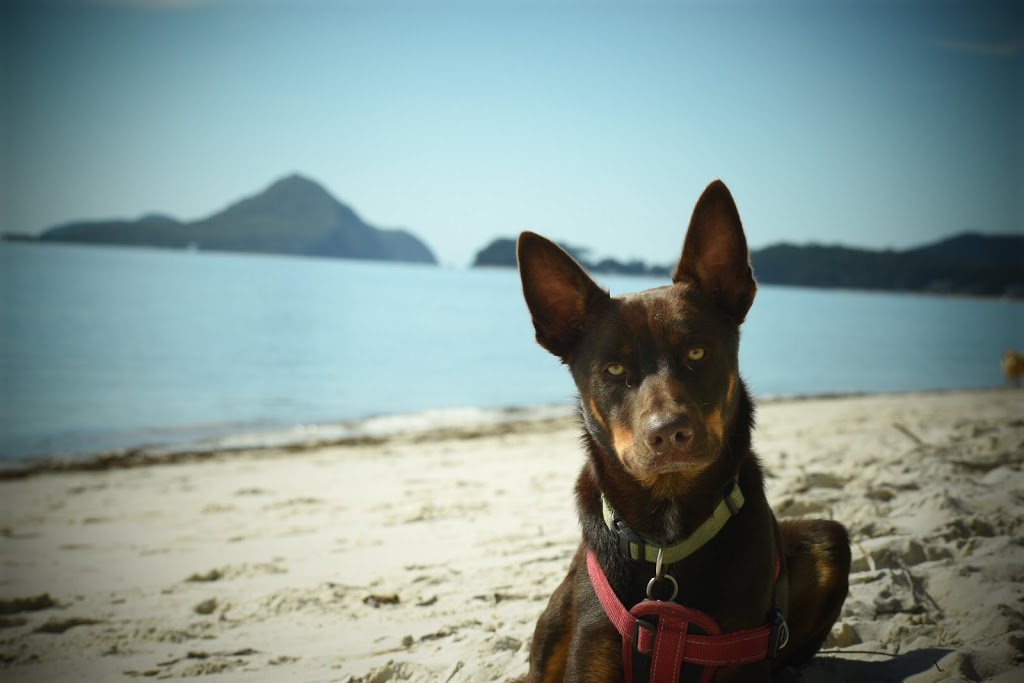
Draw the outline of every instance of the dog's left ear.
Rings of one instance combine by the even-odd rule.
[[[681,258],[673,276],[673,283],[690,282],[695,284],[713,301],[718,304],[736,320],[737,324],[742,323],[753,301],[756,290],[748,249],[739,214],[728,188],[719,179],[707,187],[696,204],[685,239]]]

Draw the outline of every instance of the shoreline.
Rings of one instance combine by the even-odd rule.
[[[0,460],[0,481],[18,479],[56,472],[97,471],[203,461],[265,453],[301,453],[324,448],[379,445],[393,441],[412,440],[420,442],[454,437],[477,438],[511,432],[576,425],[575,403],[487,408],[449,408],[381,415],[337,422],[299,424],[274,428],[227,431],[219,437],[176,440],[164,443],[152,443],[68,454],[38,455]],[[1013,386],[880,392],[860,391],[813,393],[754,397],[755,408],[778,404],[837,400],[878,396],[922,396],[995,391],[1014,391]]]
[[[302,424],[274,429],[241,431],[210,439],[188,440],[162,444],[147,444],[75,454],[30,457],[0,461],[0,481],[24,478],[52,472],[96,471],[214,460],[265,453],[301,453],[325,448],[369,446],[405,440],[415,442],[452,438],[475,438],[544,427],[548,425],[563,426],[573,421],[571,408],[562,406],[542,405],[526,407],[444,409],[386,415],[334,423]]]
[[[584,459],[574,418],[566,413],[496,426],[437,425],[437,430],[336,445],[233,451],[181,460],[172,467],[135,466],[63,471],[0,482],[0,553],[5,558],[0,583],[0,673],[25,682],[206,677],[212,682],[297,680],[348,683],[511,682],[526,671],[530,638],[538,616],[562,577],[580,539],[572,485]],[[804,667],[779,679],[792,683],[981,681],[1013,683],[1024,663],[1024,391],[992,390],[761,400],[753,447],[765,469],[767,498],[780,519],[814,516],[837,519],[849,528],[853,558],[849,595],[822,653]]]

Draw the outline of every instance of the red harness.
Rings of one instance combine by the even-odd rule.
[[[717,667],[741,665],[772,658],[788,639],[788,630],[780,610],[774,609],[770,623],[762,627],[722,634],[716,622],[710,616],[675,603],[658,600],[644,600],[628,610],[617,597],[599,564],[593,550],[588,548],[587,563],[589,576],[601,605],[623,640],[623,664],[626,683],[633,683],[634,652],[651,658],[649,683],[678,683],[684,662],[704,666],[700,683],[709,683],[714,677]],[[709,635],[689,634],[689,624],[697,625]],[[777,581],[780,567],[777,559],[775,577]],[[658,617],[656,622],[643,617]]]

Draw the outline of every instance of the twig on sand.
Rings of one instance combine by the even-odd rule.
[[[855,650],[839,648],[831,648],[829,649],[823,649],[819,650],[819,654],[849,654],[872,655],[884,656],[892,658],[899,656],[890,652],[867,650]]]
[[[463,666],[463,662],[459,659],[450,669],[448,675],[444,678],[444,683],[449,683],[456,674],[460,671]]]
[[[922,439],[905,426],[899,423],[893,423],[893,427],[912,440],[920,447],[924,448],[929,445]]]
[[[856,541],[856,545],[857,547],[865,558],[871,572],[876,571],[876,567],[874,559],[871,555],[864,547],[860,542],[861,541]]]
[[[922,595],[929,601],[940,617],[945,618],[944,611],[934,598],[929,594],[922,584],[918,581],[904,564],[900,562],[900,568],[910,584],[912,597],[914,601],[915,607],[924,607],[919,603],[918,592]]]

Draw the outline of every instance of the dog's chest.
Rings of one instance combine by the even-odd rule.
[[[682,522],[682,515],[678,506],[673,504],[666,509],[663,520],[664,536],[665,542],[671,542],[681,536]]]

